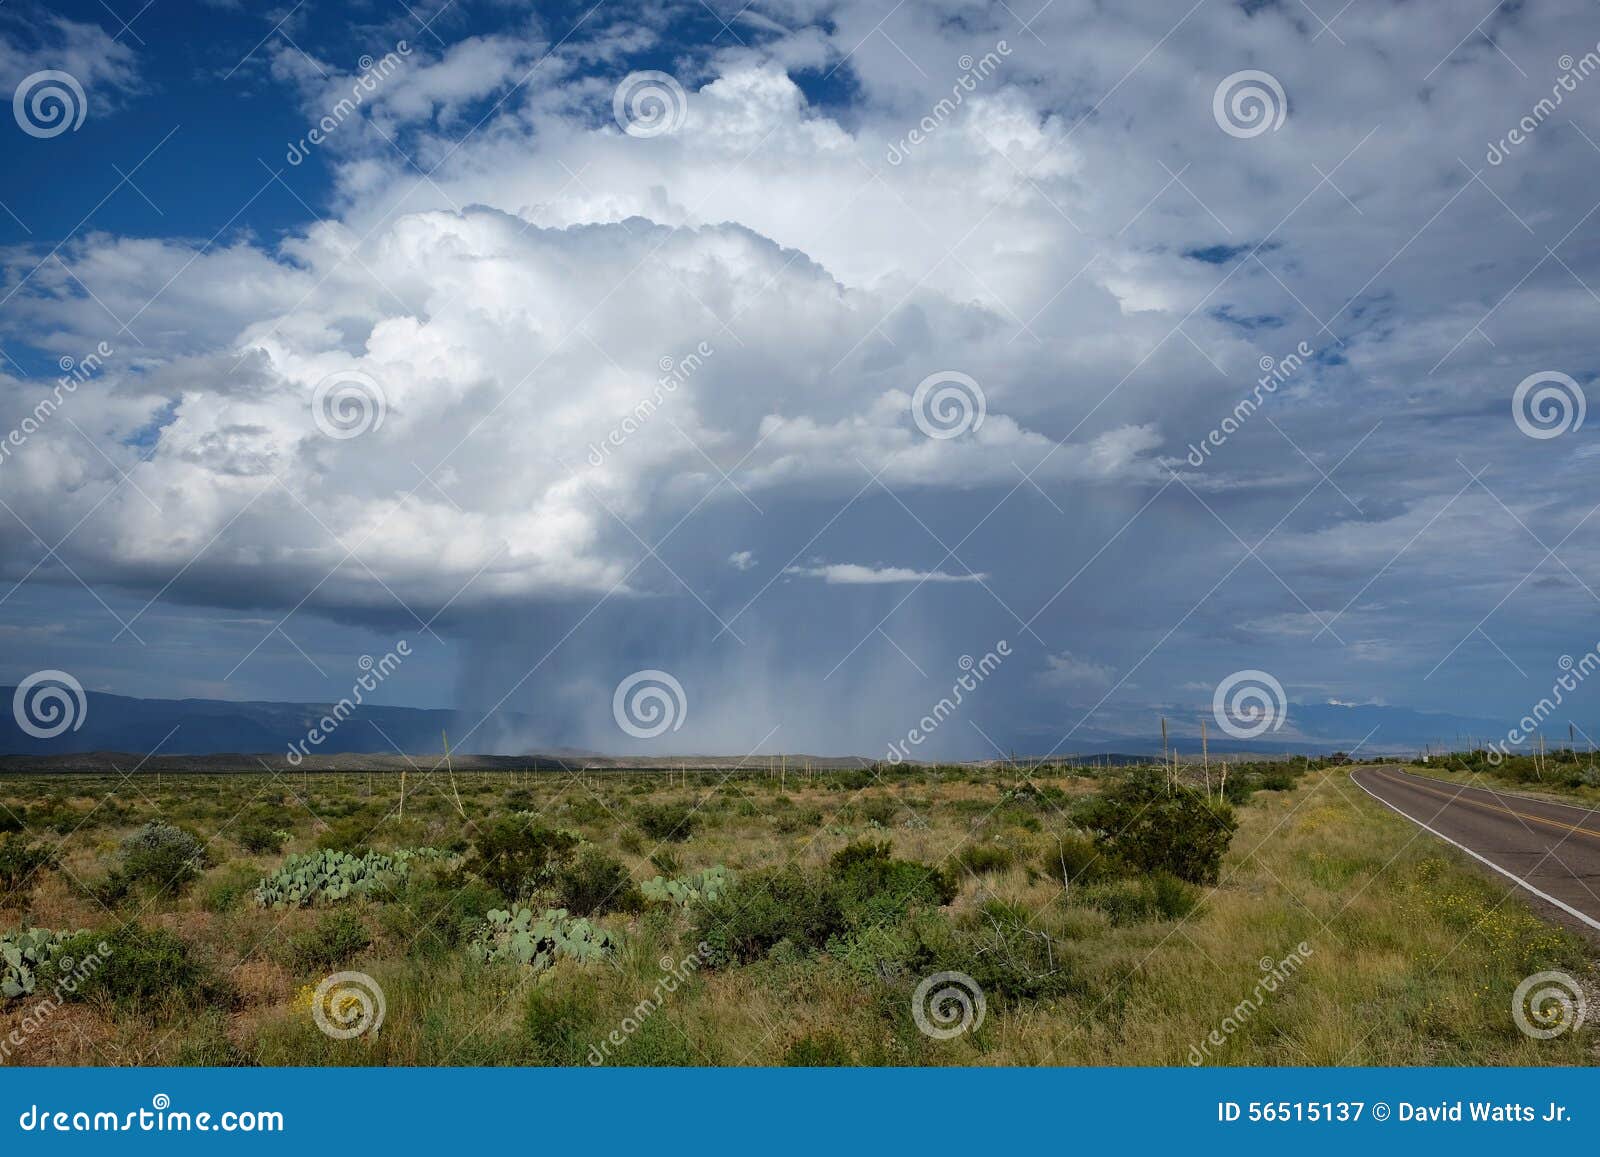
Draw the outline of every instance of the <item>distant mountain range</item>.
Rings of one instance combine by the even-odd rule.
[[[125,753],[137,758],[148,756],[262,755],[275,766],[333,711],[333,704],[201,699],[145,699],[87,691],[80,724],[48,739],[31,735],[20,726],[12,707],[15,687],[0,688],[0,755],[56,757],[89,753]],[[1506,725],[1487,719],[1373,705],[1291,704],[1285,729],[1251,741],[1234,741],[1212,728],[1210,748],[1214,754],[1328,753],[1356,748],[1372,754],[1416,751],[1425,746],[1457,748],[1503,736]],[[305,745],[308,767],[324,766],[331,756],[368,756],[401,761],[401,755],[437,757],[442,751],[442,733],[464,736],[479,720],[453,710],[361,705],[344,717],[320,745]],[[1059,754],[1086,760],[1124,760],[1161,751],[1159,737],[1099,734]],[[506,736],[538,734],[535,720],[507,712],[463,745],[467,752],[507,751]],[[600,765],[643,765],[653,761],[642,757],[609,758],[593,752],[564,749],[509,753],[510,762],[565,764],[575,760]],[[1174,737],[1173,746],[1182,753],[1199,753],[1197,736]],[[864,762],[849,758],[817,761],[817,765]],[[706,757],[702,764],[720,764],[733,757]]]
[[[221,753],[263,753],[281,757],[335,708],[332,703],[239,702],[208,699],[146,699],[86,691],[86,706],[78,727],[49,738],[37,738],[23,729],[13,708],[15,687],[0,688],[0,754],[51,755],[91,752],[182,755]],[[325,742],[308,750],[321,754],[421,754],[442,752],[442,735],[457,723],[457,713],[450,710],[360,705],[338,723]]]

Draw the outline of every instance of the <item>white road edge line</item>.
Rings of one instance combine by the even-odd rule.
[[[1373,799],[1419,827],[1477,860],[1494,871],[1506,877],[1527,891],[1582,921],[1582,922],[1600,932],[1600,922],[1568,904],[1545,892],[1508,870],[1494,863],[1485,857],[1408,814],[1375,794],[1357,779],[1353,770],[1349,776],[1350,780]]]

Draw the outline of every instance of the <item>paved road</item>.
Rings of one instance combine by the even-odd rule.
[[[1543,801],[1486,789],[1462,786],[1385,767],[1362,767],[1350,773],[1353,781],[1370,795],[1442,839],[1446,840],[1553,908],[1553,914],[1592,933],[1600,933],[1600,809]]]

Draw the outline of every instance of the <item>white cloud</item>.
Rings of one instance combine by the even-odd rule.
[[[981,582],[989,576],[982,574],[954,574],[941,571],[921,571],[909,568],[840,563],[819,563],[812,565],[787,567],[783,573],[795,576],[821,578],[828,584],[841,585],[871,585],[926,582],[947,583]]]
[[[84,88],[90,117],[110,112],[129,94],[140,88],[135,51],[127,44],[114,39],[96,24],[75,21],[54,15],[31,25],[26,43],[0,31],[0,87],[10,94],[22,78],[40,70],[54,70],[69,73]]]
[[[1045,655],[1046,669],[1040,676],[1040,681],[1049,686],[1089,689],[1102,689],[1110,687],[1116,681],[1116,672],[1112,667],[1089,659],[1075,656],[1069,652]]]

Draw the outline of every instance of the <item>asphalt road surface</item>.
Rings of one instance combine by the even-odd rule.
[[[1600,934],[1600,809],[1539,800],[1476,787],[1465,787],[1383,766],[1358,768],[1350,778],[1371,796],[1532,894],[1538,907],[1592,934]]]

